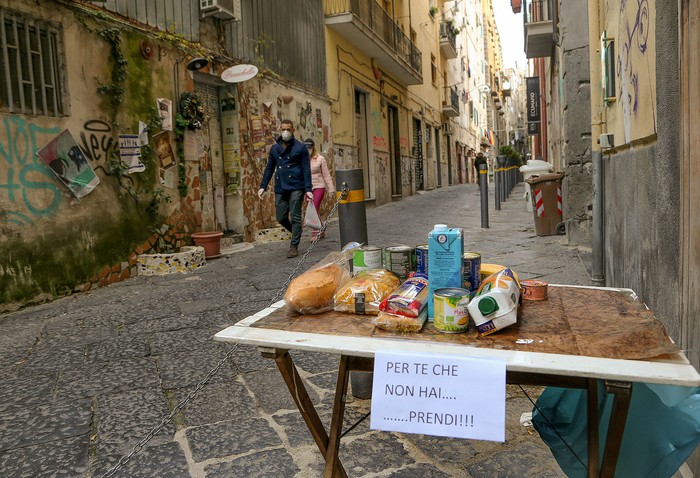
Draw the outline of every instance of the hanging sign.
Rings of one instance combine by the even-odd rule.
[[[540,100],[539,81],[539,77],[527,77],[526,80],[527,108],[527,120],[530,122],[536,122],[540,121]]]
[[[235,65],[223,71],[221,75],[222,80],[229,83],[236,83],[246,81],[255,77],[258,73],[258,69],[256,66],[248,64],[238,64],[240,65]]]

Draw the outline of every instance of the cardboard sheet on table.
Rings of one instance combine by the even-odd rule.
[[[642,359],[677,353],[680,349],[669,338],[663,325],[642,303],[623,291],[592,289],[568,287],[550,287],[548,300],[541,301],[524,301],[519,310],[518,323],[486,337],[479,337],[472,321],[468,332],[456,334],[445,334],[434,329],[431,323],[426,323],[421,332],[414,334],[398,334],[375,329],[371,322],[373,316],[330,311],[319,315],[300,315],[284,307],[255,323],[254,327],[343,336],[347,335],[365,337],[373,336],[415,340],[447,342],[487,348],[563,354],[622,359]]]

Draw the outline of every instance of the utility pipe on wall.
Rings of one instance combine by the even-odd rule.
[[[600,5],[599,0],[588,0],[589,51],[591,118],[592,181],[593,191],[592,218],[592,258],[591,275],[592,285],[599,286],[605,285],[604,262],[604,189],[602,155],[599,143],[599,138],[602,132],[603,112],[602,76],[600,50],[601,45],[600,40],[601,35],[600,20]]]

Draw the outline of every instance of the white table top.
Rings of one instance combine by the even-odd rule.
[[[230,342],[265,347],[292,350],[303,350],[372,358],[377,351],[389,351],[431,353],[501,360],[505,361],[507,371],[540,374],[547,374],[626,381],[677,385],[682,386],[700,386],[700,375],[681,352],[661,359],[639,360],[630,360],[509,350],[503,350],[418,340],[404,340],[392,337],[359,337],[300,332],[250,326],[286,304],[281,301],[221,331],[214,336],[215,341]],[[606,289],[610,290],[629,291],[625,289]]]

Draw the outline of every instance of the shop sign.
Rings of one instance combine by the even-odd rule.
[[[537,122],[541,120],[540,115],[540,100],[539,81],[539,77],[527,77],[526,80],[527,110],[527,120],[530,122]]]
[[[258,73],[258,69],[255,65],[245,64],[238,64],[240,65],[235,65],[223,71],[221,75],[222,80],[229,83],[236,83],[246,81],[255,77]]]
[[[405,353],[377,351],[375,355],[370,429],[504,442],[505,438],[505,413],[506,367],[504,361],[448,355]]]

